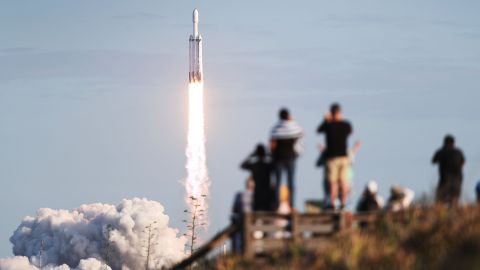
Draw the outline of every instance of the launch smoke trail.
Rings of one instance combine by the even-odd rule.
[[[192,252],[195,238],[195,228],[204,227],[208,224],[206,217],[208,207],[207,200],[209,184],[208,173],[206,163],[205,138],[204,101],[202,55],[202,38],[198,30],[198,12],[195,8],[193,12],[193,33],[190,37],[189,44],[189,119],[186,154],[187,159],[186,164],[187,176],[185,185],[186,187],[186,201],[189,207],[190,218],[189,225],[191,240],[191,250]]]

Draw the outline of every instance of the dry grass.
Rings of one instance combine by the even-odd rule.
[[[239,269],[334,269],[342,270],[347,269],[386,269],[390,270],[417,269],[480,269],[480,209],[476,207],[467,207],[452,209],[437,206],[430,208],[426,211],[411,210],[403,214],[400,222],[394,222],[389,218],[382,218],[370,228],[362,231],[345,232],[334,237],[326,248],[312,253],[305,252],[300,246],[292,247],[289,254],[273,254],[267,259],[251,261],[245,261],[237,257],[228,257],[209,262],[210,266],[200,267],[204,269],[218,269],[222,270]]]

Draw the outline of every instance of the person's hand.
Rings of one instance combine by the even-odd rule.
[[[326,122],[328,122],[332,121],[332,116],[330,112],[329,112],[325,114],[324,118]]]
[[[318,144],[317,146],[321,153],[322,152],[326,149],[326,146],[323,144]]]
[[[358,152],[362,144],[362,141],[356,141],[353,147],[353,150],[355,153]]]

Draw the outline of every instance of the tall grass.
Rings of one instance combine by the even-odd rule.
[[[417,269],[480,269],[480,209],[474,206],[458,208],[448,208],[440,206],[436,206],[421,210],[413,209],[403,213],[394,220],[389,216],[382,217],[368,228],[363,230],[354,230],[343,232],[331,238],[327,246],[312,252],[306,252],[301,245],[291,247],[289,254],[272,254],[267,259],[259,260],[245,261],[237,257],[231,257],[219,258],[204,269],[303,269],[360,269],[386,269],[390,270]]]

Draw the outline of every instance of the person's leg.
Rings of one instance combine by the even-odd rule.
[[[330,159],[327,161],[328,173],[328,178],[330,189],[330,202],[333,209],[335,209],[335,203],[338,196],[338,172],[336,164],[337,158],[332,158],[334,159]]]
[[[343,157],[340,159],[339,170],[340,187],[341,193],[341,207],[344,208],[346,204],[348,198],[349,192],[349,165],[350,167],[349,161],[347,157]]]
[[[328,172],[326,164],[325,164],[324,168],[323,179],[323,186],[324,194],[323,207],[328,208],[331,206],[330,197],[330,183],[328,179]]]
[[[282,165],[280,161],[276,161],[274,165],[275,175],[275,201],[274,205],[275,209],[278,208],[280,201],[280,191],[281,181],[282,169]]]
[[[447,185],[445,179],[446,181],[446,176],[442,174],[443,175],[440,175],[439,183],[436,190],[436,203],[440,203],[443,204],[447,202],[446,193]]]
[[[294,178],[295,168],[295,159],[292,159],[285,162],[285,163],[287,175],[288,187],[290,195],[289,198],[290,207],[294,208],[294,202],[295,202],[294,198],[295,192]]]
[[[452,180],[454,180],[453,183],[451,201],[452,199],[452,205],[457,207],[461,194],[462,179],[461,175],[455,175]]]
[[[344,180],[342,180],[340,185],[341,193],[341,207],[344,208],[348,199],[349,194],[350,190],[350,186],[348,181]]]
[[[328,178],[328,172],[327,167],[325,164],[323,178],[323,182],[324,196],[327,198],[329,198],[330,194],[330,184]]]

